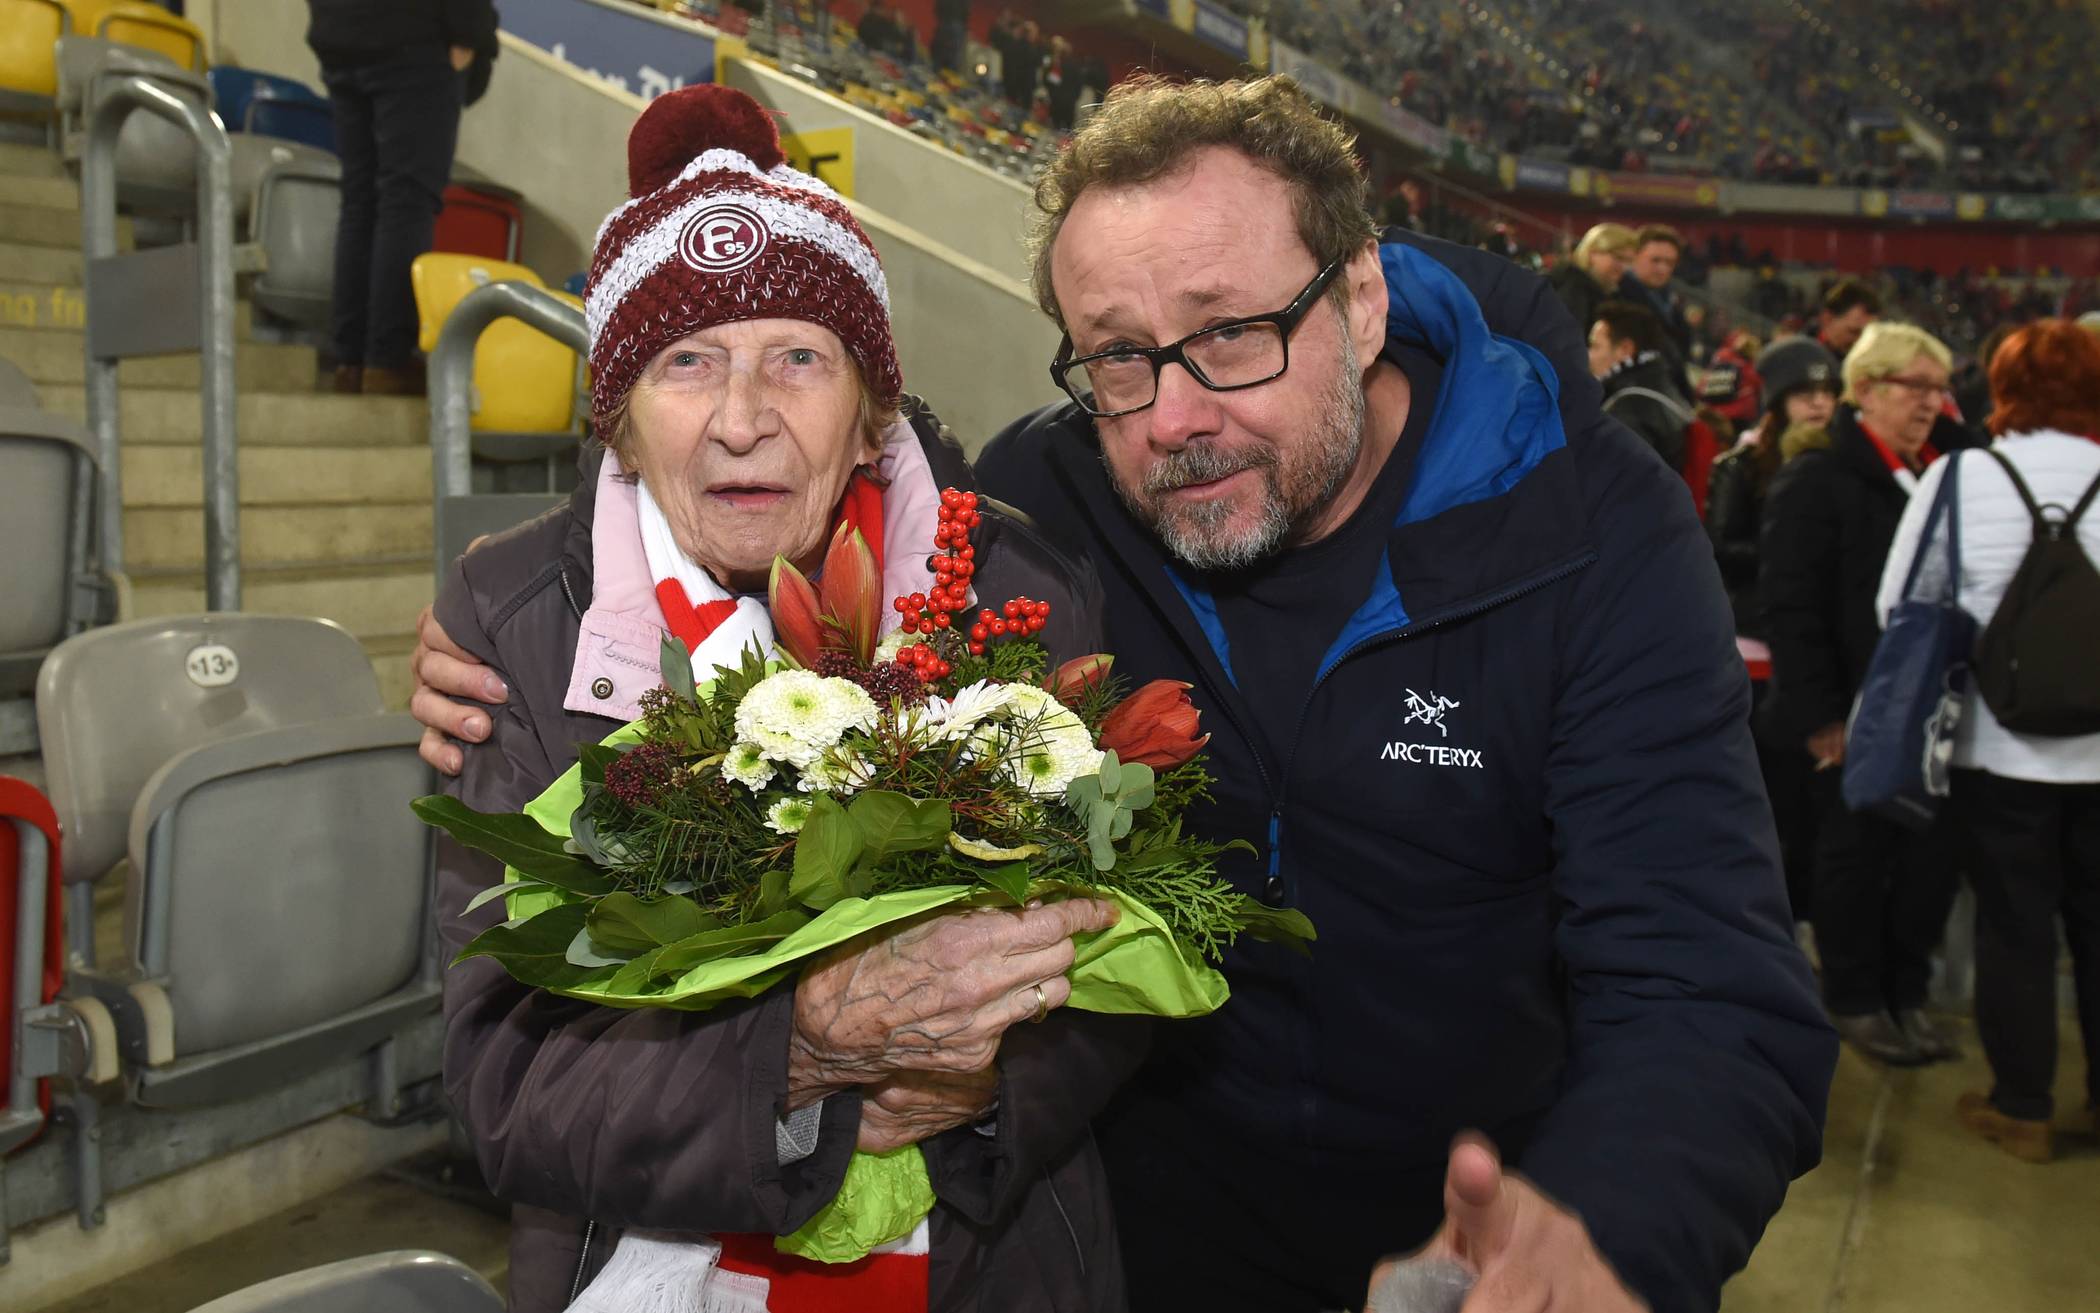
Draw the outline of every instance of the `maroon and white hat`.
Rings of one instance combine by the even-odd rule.
[[[840,337],[876,394],[893,403],[902,393],[883,271],[867,237],[837,194],[820,180],[786,166],[775,120],[749,95],[721,85],[697,85],[668,93],[651,102],[631,131],[628,146],[631,197],[600,225],[585,293],[594,418],[604,419],[619,407],[642,370],[665,346],[700,328],[752,319],[793,318],[821,324]]]

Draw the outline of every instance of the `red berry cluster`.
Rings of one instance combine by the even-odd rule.
[[[969,630],[969,649],[973,655],[983,655],[990,639],[1009,636],[1033,636],[1045,627],[1050,611],[1050,603],[1021,597],[1008,600],[998,612],[986,607],[980,611],[977,622]]]

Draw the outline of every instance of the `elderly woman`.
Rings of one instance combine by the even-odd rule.
[[[758,999],[701,1013],[611,1010],[545,996],[478,959],[446,973],[445,1083],[493,1190],[515,1206],[511,1307],[536,1313],[568,1307],[616,1254],[644,1253],[659,1232],[721,1241],[722,1267],[753,1309],[1120,1309],[1121,1264],[1088,1121],[1142,1054],[1143,1023],[1063,1012],[1074,934],[1109,924],[1106,905],[1081,900],[1023,911],[945,915],[838,954]],[[630,137],[631,198],[600,229],[587,293],[594,416],[610,442],[569,504],[487,542],[457,563],[435,608],[445,630],[509,686],[486,742],[466,755],[456,793],[482,811],[517,811],[636,708],[656,680],[661,634],[683,638],[702,671],[772,637],[762,593],[776,555],[814,570],[837,522],[855,524],[876,549],[889,593],[924,592],[941,488],[970,482],[960,450],[901,388],[881,266],[848,209],[820,183],[785,167],[771,120],[740,92],[699,86],[658,98]],[[939,1203],[913,1236],[854,1264],[823,1267],[775,1255],[770,1238],[796,1230],[836,1194],[851,1153],[918,1143]],[[1099,647],[1095,588],[1015,519],[990,506],[975,536],[979,595],[1052,600],[1049,646],[1066,657]],[[450,950],[501,917],[496,904],[462,916],[469,899],[503,875],[490,859],[444,844],[437,912]],[[619,1293],[596,1292],[577,1308],[621,1307]]]
[[[1931,960],[1951,909],[1957,881],[1942,843],[1845,808],[1837,796],[1848,716],[1880,636],[1874,598],[1897,525],[1924,469],[1940,455],[1934,441],[1956,441],[1964,429],[1940,426],[1949,393],[1951,357],[1946,347],[1917,327],[1883,321],[1868,328],[1842,366],[1843,395],[1827,429],[1794,428],[1783,438],[1784,463],[1769,486],[1760,535],[1759,585],[1772,661],[1771,690],[1763,713],[1772,736],[1804,752],[1820,786],[1823,820],[1816,847],[1811,917],[1822,967],[1825,1004],[1841,1034],[1862,1053],[1892,1065],[1915,1065],[1959,1056],[1924,1014]]]
[[[1636,231],[1618,223],[1603,223],[1593,226],[1577,244],[1570,260],[1549,274],[1548,282],[1586,335],[1596,320],[1599,305],[1615,298],[1638,244]]]
[[[2083,1120],[2089,1127],[2100,1110],[2100,733],[2035,734],[2007,728],[1973,678],[1953,749],[1948,819],[1949,836],[1976,893],[1976,1023],[1994,1080],[1990,1090],[1962,1093],[1956,1108],[1966,1128],[2022,1160],[2046,1162],[2054,1155],[2053,1096],[2058,1055],[2058,916],[2069,945],[2087,1065]],[[2100,558],[2100,382],[2100,339],[2061,319],[2044,319],[2012,333],[1989,360],[1992,449],[1962,456],[1959,489],[1960,606],[1988,633],[2037,534],[2037,519],[2060,524],[2085,507],[2067,530],[2089,562]],[[1883,617],[1899,602],[1944,470],[1928,469],[1898,529],[1877,599]],[[2090,628],[2081,628],[2075,607],[2048,613],[2029,607],[2026,618],[2045,625],[2093,673]]]

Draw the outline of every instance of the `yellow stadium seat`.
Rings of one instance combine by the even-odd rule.
[[[564,432],[574,428],[578,353],[518,320],[506,318],[492,324],[480,335],[475,352],[472,429],[493,432]],[[460,300],[478,287],[511,279],[544,288],[542,280],[525,266],[480,257],[434,252],[417,257],[412,266],[412,285],[420,316],[420,348],[427,353],[434,350],[443,323]],[[582,303],[573,295],[558,291],[553,294],[580,308]]]
[[[0,0],[0,91],[47,99],[55,97],[57,84],[55,42],[69,30],[69,13],[59,0]]]
[[[188,21],[144,0],[63,0],[73,17],[72,32],[153,50],[174,60],[179,66],[199,72],[207,70],[206,48],[201,30]]]

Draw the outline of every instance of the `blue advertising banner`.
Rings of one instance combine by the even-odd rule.
[[[597,78],[648,99],[690,84],[711,82],[714,78],[715,42],[707,31],[684,20],[661,18],[628,5],[603,4],[593,0],[503,0],[499,11],[502,29]]]
[[[1193,31],[1196,36],[1208,43],[1243,61],[1249,57],[1249,35],[1245,21],[1235,15],[1204,0],[1194,0]]]

